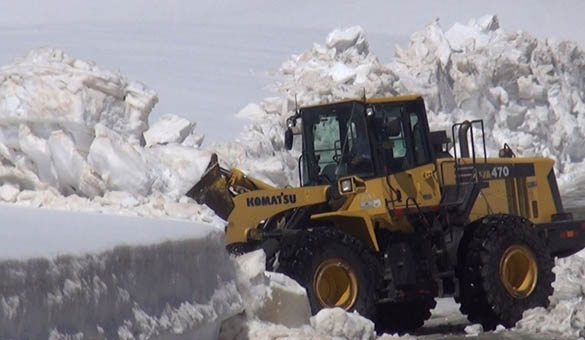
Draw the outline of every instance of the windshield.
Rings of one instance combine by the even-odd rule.
[[[344,176],[355,175],[362,177],[368,177],[373,175],[373,169],[371,153],[367,130],[364,105],[357,102],[347,102],[303,109],[301,113],[303,121],[303,128],[306,138],[305,151],[303,155],[303,165],[304,171],[303,180],[304,184],[318,184],[331,183]]]

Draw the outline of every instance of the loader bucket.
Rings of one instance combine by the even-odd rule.
[[[227,220],[231,212],[234,208],[232,197],[228,189],[226,178],[222,175],[218,161],[217,155],[213,154],[205,172],[200,181],[193,186],[186,195],[192,198],[200,204],[205,204],[211,208],[218,216],[225,220]]]

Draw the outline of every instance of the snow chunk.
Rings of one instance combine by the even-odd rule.
[[[309,303],[305,289],[295,281],[280,273],[265,272],[265,267],[266,257],[263,250],[259,250],[236,257],[242,271],[242,277],[246,282],[241,283],[251,294],[243,296],[246,301],[246,313],[266,322],[275,323],[289,327],[300,327],[304,325],[308,325],[311,312]]]
[[[96,137],[91,146],[88,158],[89,163],[104,181],[108,188],[115,190],[119,190],[146,195],[150,190],[152,180],[148,175],[148,169],[145,161],[141,153],[131,144],[124,142],[121,137],[112,130],[103,125],[98,125],[96,128]]]
[[[324,309],[311,318],[311,324],[317,331],[337,337],[348,339],[355,339],[368,340],[376,338],[374,323],[356,313],[348,313],[340,308],[334,308],[330,309]]]
[[[477,336],[481,333],[483,332],[483,326],[480,324],[473,324],[465,327],[464,330],[468,337],[469,336]]]
[[[256,316],[261,320],[269,322],[276,323],[292,328],[308,325],[311,317],[311,310],[305,289],[292,279],[282,274],[278,273],[266,272],[269,280],[270,297],[260,309],[256,312]]]
[[[355,78],[356,74],[354,70],[350,68],[346,65],[342,63],[336,63],[330,71],[330,76],[334,82],[343,84]]]
[[[9,202],[14,202],[16,199],[20,190],[18,187],[12,184],[8,183],[0,185],[0,198],[2,201]]]
[[[362,27],[358,26],[354,26],[343,30],[337,29],[331,32],[327,37],[326,42],[326,46],[329,48],[335,49],[337,53],[341,53],[351,48],[356,48],[357,52],[361,54],[363,53],[367,54],[369,45],[365,37],[365,33]]]
[[[253,103],[249,103],[242,109],[236,114],[236,117],[241,118],[255,120],[259,120],[263,118],[266,114],[266,111],[260,107],[260,105]]]
[[[171,114],[165,114],[154,124],[146,131],[144,133],[144,137],[147,147],[157,144],[181,143],[191,134],[192,134],[196,124],[184,118]]]

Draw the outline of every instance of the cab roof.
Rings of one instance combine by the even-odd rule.
[[[423,97],[419,94],[406,94],[408,95],[391,96],[371,98],[366,98],[366,103],[370,103],[374,104],[377,103],[398,102],[402,102],[415,101]],[[350,98],[346,99],[332,102],[318,104],[306,106],[301,107],[300,109],[303,109],[319,107],[351,102],[359,102],[364,103],[363,98]]]

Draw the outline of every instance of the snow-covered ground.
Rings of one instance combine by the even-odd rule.
[[[0,60],[7,65],[0,70],[0,196],[5,223],[1,233],[2,257],[17,268],[28,268],[32,257],[40,257],[49,268],[62,266],[64,274],[53,276],[46,299],[65,302],[49,312],[71,312],[76,298],[92,297],[99,307],[99,291],[83,284],[95,281],[87,268],[108,260],[114,246],[123,244],[141,256],[155,253],[161,241],[183,239],[198,250],[189,273],[219,279],[191,281],[191,286],[204,292],[193,298],[184,293],[168,308],[146,310],[139,299],[124,299],[125,311],[110,329],[96,317],[91,330],[65,323],[67,330],[52,333],[54,339],[100,331],[127,339],[183,333],[199,338],[243,339],[374,338],[373,326],[367,319],[330,309],[310,319],[302,290],[282,275],[263,272],[261,253],[237,260],[227,257],[221,243],[222,222],[207,209],[182,196],[201,175],[211,151],[219,152],[224,164],[239,167],[278,186],[296,182],[296,154],[283,151],[284,120],[293,110],[295,93],[301,105],[350,97],[419,92],[425,96],[433,129],[438,129],[465,118],[484,118],[489,126],[488,148],[492,153],[506,141],[522,155],[545,155],[555,159],[563,193],[571,206],[581,205],[585,183],[581,170],[585,156],[581,147],[585,132],[584,53],[576,44],[543,39],[549,36],[570,38],[585,46],[585,36],[576,36],[582,2],[574,2],[570,12],[555,4],[493,2],[489,5],[411,1],[408,5],[378,2],[376,8],[348,2],[296,2],[288,4],[261,1],[188,4],[182,1],[154,2],[147,6],[138,1],[116,2],[108,0],[87,7],[71,0],[47,3],[0,4],[2,22]],[[550,310],[531,310],[515,329],[478,335],[482,338],[583,337],[583,257],[577,256],[558,262],[556,287]],[[426,330],[474,335],[475,327],[467,327],[452,301],[442,299]],[[16,316],[36,308],[17,291],[0,299],[0,329],[10,332]],[[327,34],[333,27],[360,23],[366,30],[356,27]],[[73,262],[60,262],[60,254],[74,254]],[[114,217],[96,213],[121,214],[146,217]],[[454,16],[453,6],[468,14],[464,17]],[[185,250],[171,241],[171,253]],[[275,93],[265,100],[267,84]],[[521,27],[537,35],[514,32]],[[499,12],[499,20],[483,13]],[[140,284],[121,289],[144,289]],[[105,282],[111,291],[121,287]],[[8,278],[18,283],[17,272]],[[86,255],[93,260],[78,264]],[[402,338],[426,337],[423,333]],[[168,221],[168,217],[192,222]],[[210,266],[209,257],[219,261]],[[454,322],[454,328],[440,326]]]

